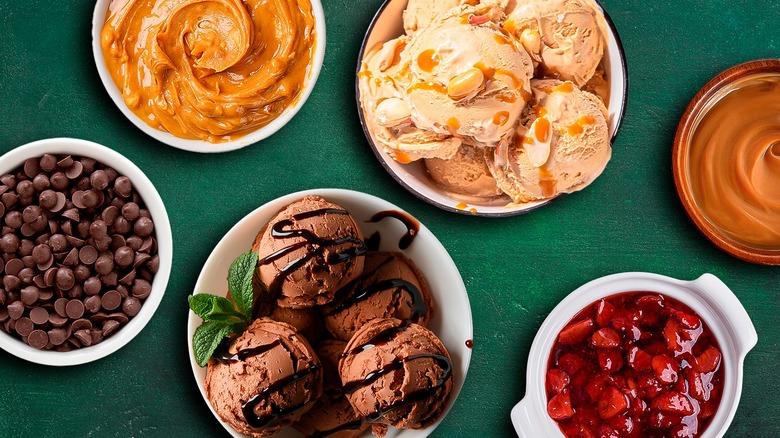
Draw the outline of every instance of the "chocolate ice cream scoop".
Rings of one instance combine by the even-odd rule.
[[[285,307],[302,308],[325,304],[332,301],[337,291],[358,276],[363,270],[364,259],[363,255],[367,249],[360,229],[352,216],[341,207],[316,196],[307,196],[287,206],[269,221],[260,238],[258,271],[260,280],[270,295],[278,297],[278,304]]]
[[[277,305],[273,309],[268,317],[273,320],[286,323],[291,325],[312,344],[318,343],[324,331],[323,326],[322,319],[318,311],[314,308],[304,308],[298,309],[283,307]]]
[[[339,340],[325,340],[319,344],[316,351],[322,363],[324,376],[324,394],[317,402],[293,427],[308,437],[355,438],[360,436],[370,425],[357,414],[343,393],[340,377],[338,371],[338,363],[347,343]]]
[[[227,352],[209,362],[205,383],[205,389],[208,400],[220,418],[239,432],[256,437],[269,436],[292,424],[311,408],[322,393],[322,367],[310,344],[289,325],[263,318],[254,321],[229,347]]]
[[[375,318],[397,318],[403,320],[407,319],[426,327],[433,313],[433,303],[424,278],[413,262],[400,253],[384,252],[371,252],[366,255],[364,273],[337,294],[336,301],[322,308],[326,327],[335,338],[348,341],[358,329]]]
[[[373,432],[379,436],[384,436],[388,425],[400,428],[421,429],[433,424],[445,410],[453,388],[453,368],[450,356],[443,344],[431,331],[417,324],[396,319],[375,319],[357,331],[346,347],[339,364],[339,370],[345,394],[358,414],[373,425]]]

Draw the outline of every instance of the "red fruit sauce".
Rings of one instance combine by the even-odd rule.
[[[691,309],[678,301],[656,293],[638,292],[611,296],[593,303],[571,320],[559,334],[550,356],[545,385],[548,398],[548,412],[568,438],[659,438],[663,437],[692,438],[700,436],[709,424],[719,405],[723,388],[723,372],[721,350],[711,331]]]

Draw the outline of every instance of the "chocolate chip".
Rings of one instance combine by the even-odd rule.
[[[135,254],[133,265],[134,268],[137,268],[147,262],[151,257],[147,254],[142,252],[139,252]]]
[[[140,212],[140,208],[135,202],[130,202],[125,204],[122,208],[122,216],[129,221],[133,221],[139,218]]]
[[[90,333],[90,334],[92,338],[92,345],[94,345],[103,341],[104,337],[103,336],[102,330],[97,329],[93,329]]]
[[[113,256],[109,254],[101,254],[95,262],[95,267],[96,271],[102,275],[105,275],[109,273],[114,269],[114,265]]]
[[[145,280],[141,279],[136,279],[133,284],[132,290],[131,292],[133,296],[142,300],[148,297],[151,292],[151,286],[149,282]]]
[[[112,290],[107,292],[102,296],[101,301],[101,306],[105,309],[109,311],[115,310],[120,306],[121,302],[121,295],[116,290]]]
[[[91,236],[95,239],[99,239],[106,236],[107,230],[107,226],[105,222],[101,220],[95,220],[90,226],[89,231]]]
[[[59,252],[64,251],[67,247],[67,241],[65,236],[61,234],[53,234],[49,239],[49,244],[51,248],[54,252]]]
[[[44,281],[47,287],[51,287],[55,285],[56,279],[57,268],[49,268],[44,274]]]
[[[65,325],[68,321],[67,317],[60,316],[59,314],[55,313],[50,313],[49,316],[49,323],[53,326],[57,327],[61,327]]]
[[[58,171],[59,172],[54,172],[50,178],[51,187],[55,190],[60,191],[66,190],[69,185],[69,181],[64,172]]]
[[[131,296],[125,299],[122,304],[122,310],[126,315],[131,317],[136,316],[139,312],[141,308],[142,304],[139,299]]]
[[[22,282],[18,277],[11,275],[5,275],[3,278],[3,282],[4,288],[8,291],[13,291],[18,290],[21,286]]]
[[[39,174],[34,177],[33,182],[33,187],[37,192],[41,192],[45,190],[51,186],[48,176],[44,174]]]
[[[66,236],[66,240],[68,244],[74,247],[79,248],[83,246],[85,242],[85,240],[79,238],[74,236]]]
[[[97,324],[101,324],[107,319],[107,315],[102,312],[98,312],[93,315],[89,317],[89,319],[93,324],[93,325]]]
[[[124,237],[119,234],[115,234],[111,236],[111,243],[110,248],[115,251],[119,248],[125,246],[126,246],[126,241]]]
[[[72,288],[75,284],[75,278],[72,270],[66,267],[62,267],[57,270],[56,277],[56,283],[57,287],[61,290],[66,291]]]
[[[67,155],[59,160],[57,163],[57,166],[62,169],[66,169],[71,167],[72,166],[74,161],[73,158],[69,155]]]
[[[31,308],[29,316],[33,323],[37,325],[42,325],[48,322],[49,314],[47,310],[42,307],[36,307],[32,309]]]
[[[0,307],[0,322],[3,322],[9,319],[9,315],[7,307]]]
[[[75,320],[71,325],[71,329],[73,332],[86,329],[87,330],[91,330],[92,328],[92,324],[90,320],[83,318],[82,318]]]
[[[130,231],[132,226],[130,222],[126,219],[121,216],[116,219],[113,227],[116,233],[122,234],[126,234]]]
[[[34,265],[30,257],[23,257],[23,263],[25,266],[18,274],[19,279],[21,280],[23,284],[31,284],[34,276],[35,272],[32,268],[27,266],[28,260],[33,267]]]
[[[55,213],[60,211],[66,206],[67,200],[67,199],[64,193],[59,192],[55,194],[57,198],[55,206],[50,210]]]
[[[69,336],[68,331],[63,328],[55,328],[48,331],[49,340],[53,345],[57,346],[62,344],[66,341]]]
[[[77,282],[81,282],[82,283],[90,277],[91,273],[91,269],[83,264],[79,264],[73,269],[75,278]]]
[[[120,326],[120,323],[114,320],[106,320],[103,324],[103,328],[102,332],[104,337],[108,337],[114,333]]]
[[[93,190],[89,190],[84,192],[83,201],[87,208],[95,208],[99,206],[103,203],[104,199],[104,195],[100,192]]]
[[[83,329],[81,330],[75,331],[73,336],[80,342],[82,346],[87,347],[92,345],[92,337],[89,329]]]
[[[90,182],[92,187],[98,190],[103,190],[107,188],[109,183],[109,178],[105,171],[101,170],[96,170],[91,174],[90,178]]]
[[[4,252],[9,254],[14,253],[18,250],[20,242],[19,238],[14,234],[8,234],[4,235],[0,241],[0,249]]]
[[[22,317],[25,308],[21,301],[17,301],[10,303],[7,307],[9,315],[11,320],[17,320]]]
[[[47,262],[52,255],[51,248],[46,244],[38,244],[33,250],[32,256],[34,261],[38,264],[43,264]]]
[[[72,288],[67,291],[67,296],[74,299],[81,299],[84,295],[83,286],[80,284],[75,284]]]
[[[23,221],[22,214],[18,211],[10,211],[5,216],[5,224],[9,227],[13,229],[18,229],[22,227]]]
[[[80,220],[80,216],[79,212],[77,208],[71,208],[62,213],[62,216],[66,218],[74,221],[78,221]]]
[[[40,330],[33,330],[28,336],[27,341],[30,346],[39,350],[43,350],[49,342],[48,334],[44,331],[39,329]]]
[[[28,198],[34,195],[35,191],[31,181],[27,180],[23,180],[25,181],[21,181],[17,184],[16,191],[20,198]]]
[[[78,263],[79,257],[79,253],[78,249],[74,248],[72,248],[68,253],[64,260],[63,259],[63,264],[67,266],[76,266]]]
[[[40,159],[40,165],[39,163],[41,169],[47,172],[51,172],[55,169],[57,164],[57,160],[55,156],[50,154],[44,154]]]
[[[50,289],[43,289],[45,290],[40,290],[39,295],[39,301],[43,302],[44,301],[48,301],[52,299],[54,295],[54,292]]]
[[[99,311],[101,307],[101,298],[96,295],[88,296],[84,301],[85,308],[87,312],[91,313],[95,313]]]
[[[146,266],[150,271],[151,272],[155,274],[158,273],[160,260],[159,259],[159,255],[156,254],[150,258],[146,264]]]
[[[22,214],[22,218],[25,223],[31,223],[35,222],[38,218],[42,216],[41,208],[35,205],[29,205],[24,209]]]
[[[67,177],[68,178],[72,180],[77,178],[82,175],[83,170],[83,166],[81,162],[79,161],[75,161],[66,171],[65,173]]]
[[[87,295],[96,295],[100,292],[102,285],[100,281],[97,277],[90,277],[84,281],[84,290]]]
[[[43,274],[39,274],[34,277],[33,282],[38,288],[42,289],[47,287]]]
[[[84,245],[79,251],[79,258],[81,262],[87,265],[91,265],[97,261],[98,257],[98,253],[97,249],[90,245]]]
[[[115,220],[119,216],[120,210],[115,206],[109,206],[103,211],[102,216],[103,221],[109,226],[113,225]]]
[[[18,275],[21,270],[24,269],[24,264],[21,259],[16,258],[8,260],[5,265],[5,273],[9,275],[14,275],[14,276]]]
[[[131,286],[136,277],[136,272],[134,269],[128,272],[128,273],[118,280],[119,283],[124,285]]]
[[[17,320],[15,325],[15,329],[17,333],[21,336],[27,336],[35,329],[33,321],[27,317],[22,317]]]
[[[85,308],[84,304],[80,300],[72,299],[67,303],[66,308],[66,312],[68,317],[75,320],[83,316]]]
[[[135,254],[133,250],[126,246],[124,246],[117,249],[114,254],[114,260],[116,264],[121,268],[125,268],[133,264],[135,258]]]
[[[31,306],[37,302],[40,294],[39,289],[35,286],[29,286],[21,289],[21,300],[26,306]]]
[[[144,237],[151,235],[154,229],[153,223],[151,219],[146,217],[141,217],[135,221],[133,228],[134,232],[138,235]]]
[[[121,176],[115,179],[114,186],[114,191],[119,195],[125,198],[131,197],[132,191],[132,184],[129,178]]]

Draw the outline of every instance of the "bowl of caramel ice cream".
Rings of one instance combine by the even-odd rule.
[[[522,214],[589,185],[605,170],[625,108],[627,72],[618,34],[602,7],[593,0],[447,0],[388,0],[377,14],[368,31],[359,58],[356,85],[360,118],[370,145],[383,167],[406,189],[423,200],[445,210],[468,215],[496,217]]]

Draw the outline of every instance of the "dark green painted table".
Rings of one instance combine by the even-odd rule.
[[[678,120],[691,96],[717,72],[743,61],[780,55],[777,1],[663,0],[652,2],[603,0],[623,39],[630,72],[630,97],[625,121],[606,172],[590,188],[525,216],[496,220],[458,216],[441,211],[410,196],[385,173],[369,149],[360,129],[354,101],[354,69],[361,39],[381,0],[324,0],[328,30],[327,56],[318,84],[304,108],[277,136],[234,153],[207,156],[180,151],[151,140],[124,118],[104,91],[92,60],[90,31],[94,1],[1,0],[0,5],[0,153],[42,137],[72,136],[102,143],[126,155],[147,173],[166,202],[174,232],[174,266],[167,292],[154,318],[142,333],[121,350],[96,363],[66,368],[37,366],[0,351],[0,437],[71,437],[226,436],[225,432],[209,412],[193,381],[185,339],[186,299],[212,247],[235,222],[262,203],[290,192],[317,187],[337,187],[355,189],[378,195],[413,213],[437,235],[458,265],[470,295],[474,318],[475,346],[469,374],[458,401],[434,437],[511,436],[509,409],[524,395],[527,354],[536,331],[550,310],[570,291],[596,277],[623,271],[650,271],[690,280],[707,271],[717,275],[738,294],[756,325],[760,342],[746,360],[743,397],[729,437],[780,437],[780,383],[776,376],[778,363],[780,268],[756,266],[729,257],[701,236],[685,214],[677,198],[671,175],[671,144]]]

